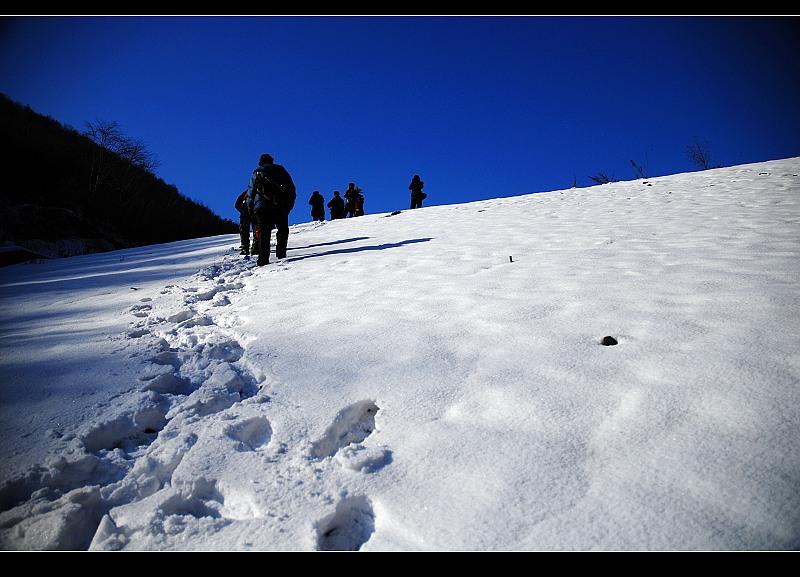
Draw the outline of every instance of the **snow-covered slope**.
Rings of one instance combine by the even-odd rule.
[[[0,546],[4,548],[361,550],[650,549],[788,549],[800,545],[800,158],[658,178],[292,227],[288,259],[260,268],[238,256],[236,236],[219,237],[0,269],[0,458]],[[599,344],[607,334],[618,340],[616,347]]]

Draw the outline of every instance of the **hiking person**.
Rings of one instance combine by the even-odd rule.
[[[282,165],[275,164],[271,155],[267,154],[262,154],[259,160],[259,165],[253,172],[248,190],[248,206],[254,217],[260,231],[258,242],[258,258],[257,265],[262,266],[269,263],[271,232],[273,227],[277,227],[276,238],[276,258],[281,259],[286,257],[289,232],[288,217],[290,212],[294,206],[296,198],[296,189],[290,175]]]
[[[356,188],[358,192],[355,201],[355,212],[354,216],[364,216],[364,195],[361,189]]]
[[[312,206],[311,217],[313,221],[318,221],[322,222],[325,220],[324,199],[318,191],[314,191],[311,196],[308,204]]]
[[[350,182],[347,189],[343,195],[346,200],[344,216],[345,219],[348,215],[351,217],[356,216],[356,209],[357,199],[360,192],[360,188],[356,187],[354,182]]]
[[[240,217],[239,217],[240,247],[240,255],[250,256],[250,237],[251,219],[247,205],[247,190],[245,190],[236,198],[235,207],[239,212]]]
[[[340,195],[339,191],[334,191],[334,195],[327,205],[330,210],[330,220],[340,219],[344,218],[345,210],[345,206],[344,201]]]
[[[422,202],[428,195],[422,191],[424,184],[419,175],[414,175],[408,188],[411,190],[411,209],[420,208],[422,207]]]

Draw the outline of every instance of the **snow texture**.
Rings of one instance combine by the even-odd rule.
[[[798,549],[800,537],[800,158],[737,167],[448,206],[291,227],[288,257],[261,268],[238,255],[238,236],[225,236],[0,268],[0,549],[203,550],[677,550]]]

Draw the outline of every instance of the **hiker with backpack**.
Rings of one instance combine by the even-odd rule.
[[[420,208],[422,207],[422,202],[428,195],[422,191],[424,184],[419,175],[414,175],[408,188],[411,190],[411,209]]]
[[[334,191],[334,195],[327,205],[330,210],[330,220],[340,219],[344,218],[345,210],[345,206],[344,201],[340,195],[339,191]]]
[[[240,255],[250,256],[250,235],[251,219],[247,204],[247,190],[245,190],[236,198],[235,207],[240,215],[239,219],[240,245]]]
[[[345,218],[348,216],[352,217],[356,216],[358,197],[361,192],[361,189],[357,187],[354,182],[350,182],[347,189],[343,195],[346,200],[344,216]]]
[[[355,201],[355,212],[354,216],[364,216],[364,196],[363,191],[359,188],[357,188],[357,193]]]
[[[276,237],[276,258],[281,259],[286,257],[289,232],[288,217],[290,212],[294,206],[296,198],[296,189],[290,175],[282,165],[275,164],[270,154],[262,154],[259,160],[259,165],[253,172],[248,190],[247,200],[250,211],[254,216],[260,231],[258,242],[258,258],[257,265],[262,266],[269,263],[271,232],[273,226],[277,228]]]
[[[318,191],[314,191],[309,199],[309,203],[312,207],[311,214],[312,221],[318,221],[323,222],[325,219],[324,203],[324,199]]]

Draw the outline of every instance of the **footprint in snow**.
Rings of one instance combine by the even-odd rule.
[[[179,323],[187,320],[194,315],[194,311],[190,309],[187,309],[173,315],[169,316],[166,320],[173,323]]]
[[[141,388],[144,391],[152,391],[157,393],[175,395],[188,395],[193,391],[193,387],[189,381],[180,377],[176,372],[167,371],[156,375],[152,378],[146,378],[140,377],[140,379],[145,381]]]
[[[155,365],[168,365],[177,371],[180,367],[181,363],[177,352],[168,350],[164,350],[148,360]]]
[[[140,305],[134,305],[129,309],[132,314],[137,317],[142,318],[147,317],[152,309],[152,306],[147,304]]]
[[[165,416],[168,407],[163,401],[133,412],[123,414],[104,422],[93,425],[80,439],[88,453],[97,453],[103,450],[110,451],[119,448],[128,454],[140,446],[151,444],[167,422]]]
[[[272,435],[272,429],[268,420],[262,417],[253,417],[227,427],[224,432],[228,437],[237,442],[236,450],[240,452],[255,451],[266,445],[270,442]]]
[[[201,478],[196,480],[189,494],[177,492],[168,497],[159,507],[159,511],[164,517],[177,516],[188,516],[198,519],[207,518],[224,520],[220,511],[224,503],[224,496],[217,490],[216,481]]]
[[[140,338],[146,335],[150,334],[150,331],[144,328],[139,328],[141,329],[136,329],[132,330],[127,333],[128,338]]]
[[[369,499],[364,496],[356,496],[346,498],[338,504],[334,513],[317,523],[316,527],[317,535],[317,550],[324,551],[358,551],[370,538],[375,530],[375,514]]]
[[[210,359],[232,363],[237,361],[244,355],[244,350],[236,340],[232,339],[207,343],[199,349],[199,353]]]
[[[221,298],[217,299],[216,298],[212,304],[215,307],[227,306],[231,304],[231,301],[226,297],[228,296],[222,296]]]
[[[373,400],[365,400],[353,404],[339,412],[335,419],[322,438],[312,445],[311,454],[315,459],[322,459],[333,456],[341,449],[351,444],[357,444],[363,442],[375,429],[375,417],[380,409]]]
[[[221,362],[213,368],[210,376],[204,380],[202,384],[168,412],[166,418],[171,419],[184,412],[188,416],[203,417],[223,411],[240,402],[257,394],[259,389],[249,374],[243,372],[226,362]]]
[[[340,465],[344,468],[365,473],[374,473],[391,463],[393,459],[392,455],[392,451],[385,447],[367,447],[362,444],[351,444],[336,453],[335,458]]]
[[[211,326],[216,325],[211,317],[204,315],[198,317],[189,319],[182,322],[177,325],[176,329],[186,329],[193,328],[199,326]]]

